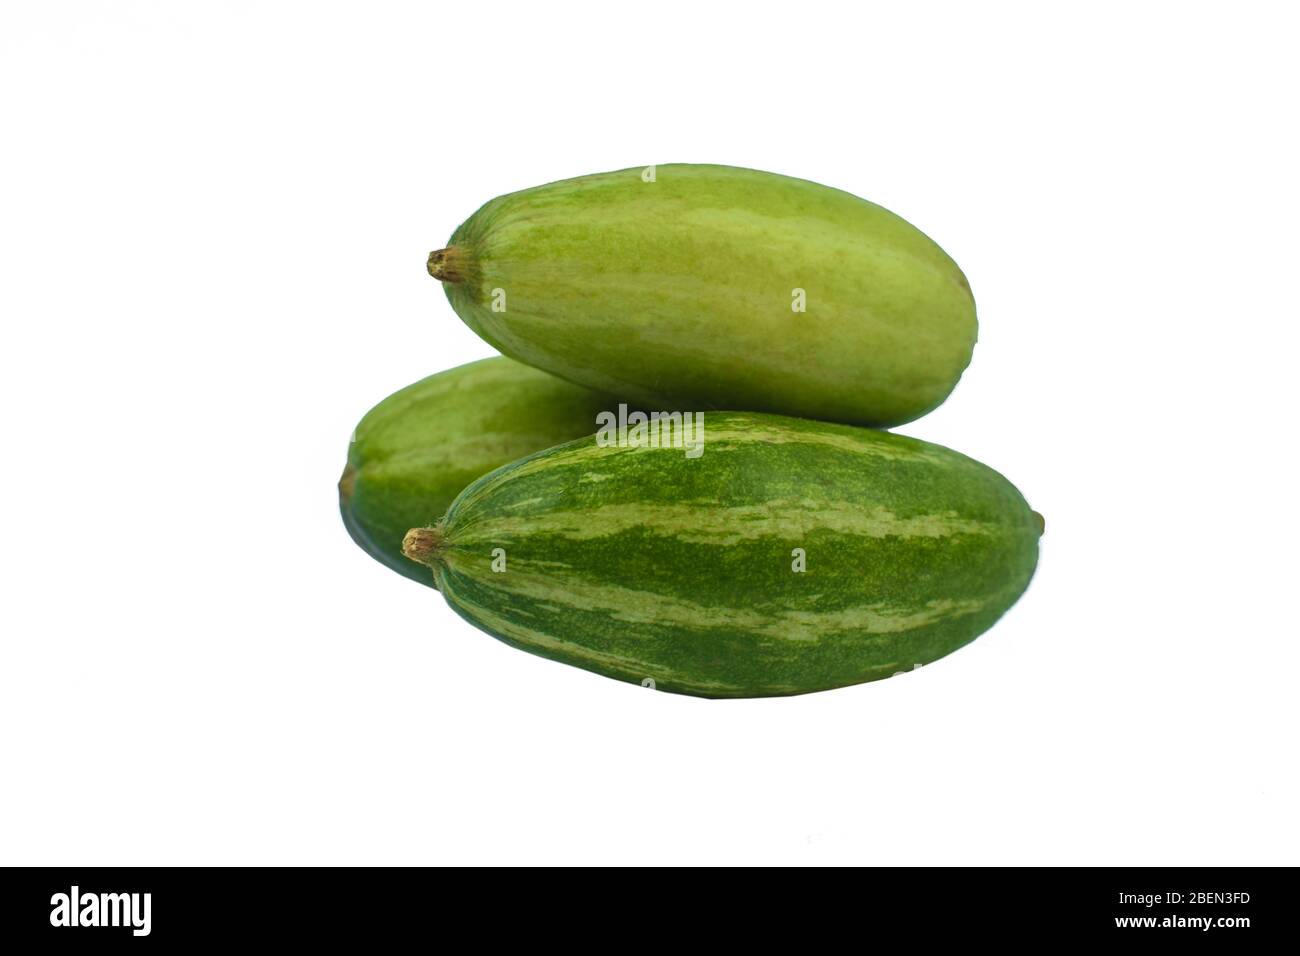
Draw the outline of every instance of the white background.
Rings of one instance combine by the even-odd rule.
[[[33,864],[464,863],[1297,864],[1296,384],[1297,318],[1296,24],[1282,4],[949,5],[753,4],[337,4],[8,3],[0,16],[0,364],[5,419],[0,691],[0,862]],[[428,373],[492,354],[453,314],[423,262],[480,203],[507,191],[590,172],[664,162],[717,162],[768,169],[841,187],[894,209],[937,239],[970,276],[982,322],[973,364],[947,405],[901,431],[958,448],[1007,474],[1047,520],[1040,570],[1028,594],[990,633],[950,658],[898,679],[800,698],[718,703],[655,693],[516,652],[461,622],[435,593],[390,572],[352,545],[337,516],[336,484],[353,424],[378,399]]]

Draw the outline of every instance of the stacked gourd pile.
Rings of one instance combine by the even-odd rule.
[[[1000,473],[947,448],[877,430],[917,418],[945,400],[971,358],[977,327],[972,293],[960,269],[934,242],[895,214],[849,194],[802,180],[725,166],[670,165],[587,176],[502,196],[481,207],[428,262],[458,315],[503,354],[421,380],[380,403],[357,426],[340,488],[342,515],[355,541],[386,565],[436,588],[466,620],[513,646],[605,675],[669,691],[712,698],[797,694],[875,680],[928,663],[969,642],[993,624],[1024,592],[1036,565],[1042,520]]]

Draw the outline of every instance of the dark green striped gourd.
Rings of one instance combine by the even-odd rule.
[[[339,483],[340,510],[346,527],[357,544],[382,563],[415,580],[432,586],[432,576],[402,556],[401,541],[411,526],[437,520],[469,482],[521,456],[594,432],[597,412],[610,406],[611,400],[501,356],[454,368],[428,377],[393,394],[370,411],[356,427],[348,454],[348,464]]]
[[[661,440],[658,447],[604,446],[588,436],[499,468],[466,488],[436,527],[412,529],[405,541],[406,555],[430,565],[447,602],[471,623],[516,647],[601,674],[671,692],[718,698],[800,694],[887,677],[947,655],[991,626],[1023,593],[1035,568],[1042,523],[1013,486],[994,470],[946,448],[889,433],[747,412],[706,412],[699,457]]]

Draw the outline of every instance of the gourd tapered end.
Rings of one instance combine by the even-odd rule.
[[[356,471],[350,463],[346,467],[338,483],[338,488],[341,502],[345,504],[349,503],[354,493],[356,481]]]
[[[1042,514],[1035,511],[1032,511],[1031,513],[1040,537],[1045,533],[1045,520]]]

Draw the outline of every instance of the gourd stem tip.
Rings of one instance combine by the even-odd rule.
[[[409,530],[403,540],[402,547],[403,555],[412,560],[430,566],[434,565],[443,547],[443,535],[437,528],[415,528]]]
[[[430,275],[442,282],[456,283],[463,280],[463,257],[460,249],[456,245],[430,252],[427,261],[427,269]]]

